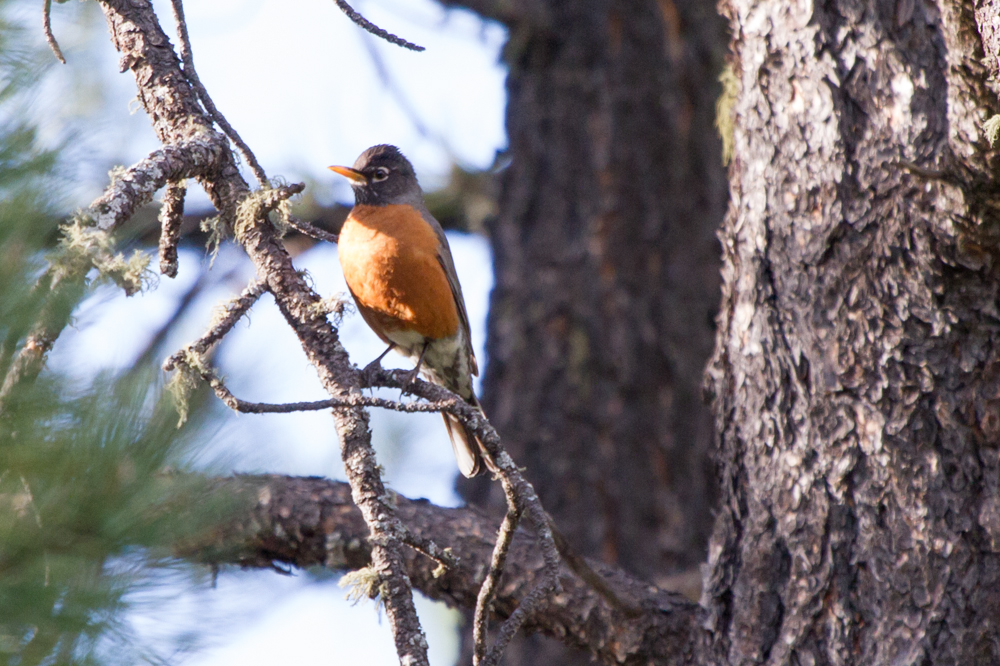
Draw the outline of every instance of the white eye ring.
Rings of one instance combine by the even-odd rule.
[[[373,182],[379,182],[383,181],[387,179],[389,175],[389,170],[384,167],[379,167],[375,170],[372,178]]]

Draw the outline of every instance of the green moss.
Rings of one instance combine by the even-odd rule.
[[[355,603],[368,599],[376,600],[376,606],[379,602],[382,581],[381,577],[372,567],[365,567],[354,571],[345,573],[341,578],[339,586],[348,590],[346,598]]]

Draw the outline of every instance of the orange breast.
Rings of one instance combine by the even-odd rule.
[[[338,244],[339,259],[348,285],[361,308],[366,308],[383,316],[367,319],[371,325],[375,319],[389,330],[412,330],[430,338],[444,338],[456,334],[459,324],[456,303],[443,268],[438,258],[439,241],[434,231],[418,212],[408,205],[369,206],[361,205],[354,208],[341,229]]]

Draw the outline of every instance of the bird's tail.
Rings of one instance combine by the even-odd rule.
[[[483,471],[484,467],[493,472],[498,471],[490,456],[479,439],[456,417],[447,413],[442,413],[460,471],[467,478],[475,477]],[[468,403],[482,410],[474,395]]]

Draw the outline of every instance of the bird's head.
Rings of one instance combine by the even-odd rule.
[[[383,144],[366,149],[358,158],[352,167],[332,166],[327,168],[349,179],[355,195],[356,204],[380,205],[422,202],[422,192],[410,162],[395,146]]]

